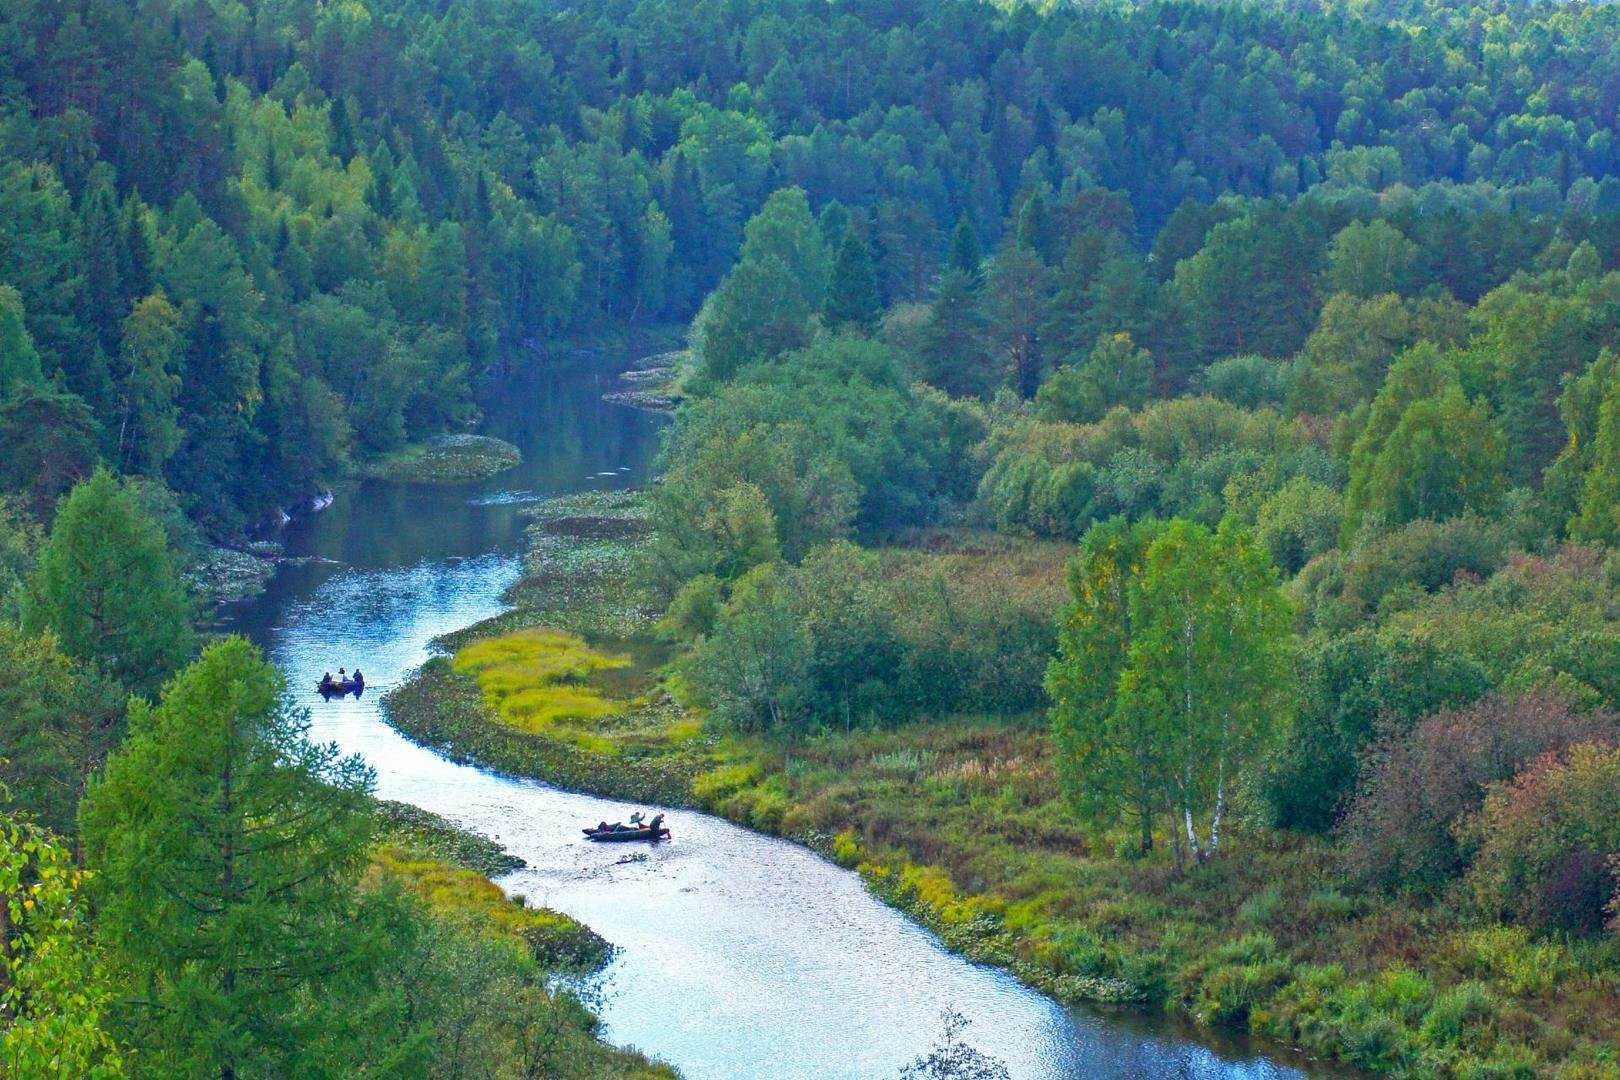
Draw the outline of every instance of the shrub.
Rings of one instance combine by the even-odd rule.
[[[1360,751],[1374,736],[1379,723],[1401,732],[1422,716],[1442,708],[1462,706],[1481,697],[1490,687],[1482,667],[1450,646],[1425,636],[1380,632],[1365,628],[1335,639],[1316,641],[1301,657],[1302,706],[1289,737],[1269,766],[1263,790],[1275,826],[1324,833],[1336,823],[1343,801],[1354,785]]]
[[[1511,778],[1522,766],[1544,754],[1620,734],[1620,719],[1610,712],[1580,712],[1555,692],[1541,691],[1514,698],[1494,694],[1467,708],[1439,711],[1406,732],[1390,731],[1366,754],[1359,787],[1342,827],[1347,867],[1360,881],[1387,886],[1402,884],[1436,885],[1464,869],[1469,844],[1486,838],[1488,832],[1476,829],[1459,840],[1454,826],[1484,803],[1488,786]],[[1511,809],[1520,795],[1498,795],[1493,813],[1501,815],[1504,824],[1518,819]],[[1516,856],[1499,865],[1507,880],[1518,881],[1524,863]],[[1527,789],[1523,799],[1542,797]],[[1498,847],[1502,859],[1513,849]]]
[[[1617,889],[1609,859],[1620,850],[1620,749],[1611,743],[1586,742],[1545,753],[1511,781],[1493,786],[1481,811],[1460,829],[1466,836],[1479,844],[1479,856],[1470,878],[1480,901],[1492,910],[1538,928],[1589,931],[1601,927]]]
[[[1511,529],[1505,522],[1470,515],[1441,522],[1417,520],[1373,539],[1347,554],[1343,574],[1343,598],[1352,608],[1364,614],[1378,609],[1387,595],[1403,586],[1415,586],[1423,592],[1432,592],[1452,583],[1461,574],[1485,578],[1504,566],[1512,546]]]

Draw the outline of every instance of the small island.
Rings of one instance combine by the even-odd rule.
[[[504,440],[486,435],[459,433],[443,435],[424,443],[417,443],[360,465],[356,471],[361,477],[420,483],[456,483],[488,478],[518,465],[522,459],[518,447]]]

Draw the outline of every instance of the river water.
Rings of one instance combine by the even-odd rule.
[[[946,1006],[969,1019],[963,1039],[1002,1062],[1017,1080],[1064,1077],[1284,1078],[1307,1073],[1236,1045],[1213,1050],[1156,1021],[1068,1010],[999,972],[967,963],[867,893],[857,877],[795,845],[759,835],[714,818],[681,810],[670,814],[672,841],[656,846],[592,845],[581,840],[581,825],[626,818],[633,807],[453,763],[398,736],[378,715],[378,697],[427,658],[431,639],[502,611],[501,593],[517,577],[525,501],[564,492],[643,480],[658,439],[659,417],[600,401],[609,377],[587,369],[564,369],[526,384],[487,425],[524,449],[524,464],[490,481],[451,487],[369,482],[341,490],[329,510],[290,525],[283,540],[305,562],[284,564],[263,597],[232,612],[231,624],[258,641],[284,670],[294,693],[311,711],[313,737],[363,755],[376,771],[378,795],[424,807],[497,840],[530,864],[500,880],[506,890],[578,917],[619,948],[598,982],[604,1038],[670,1062],[691,1079],[892,1077],[935,1042]],[[324,702],[310,690],[323,671],[361,665],[369,688],[364,698]]]

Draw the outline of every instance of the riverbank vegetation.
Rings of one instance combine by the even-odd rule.
[[[366,764],[308,740],[306,715],[288,700],[280,674],[240,637],[200,646],[179,559],[138,485],[100,470],[70,490],[43,538],[18,531],[8,572],[15,576],[0,634],[0,752],[7,805],[0,819],[0,900],[8,914],[0,970],[0,1063],[8,1076],[325,1075],[377,1070],[412,1075],[659,1077],[670,1071],[596,1041],[594,1016],[559,977],[586,974],[607,960],[607,943],[570,918],[508,898],[489,878],[515,865],[500,849],[411,808],[376,806]]]
[[[427,442],[414,444],[367,463],[359,471],[362,476],[385,479],[423,483],[453,483],[484,479],[514,467],[522,461],[518,448],[510,443],[490,436],[460,433],[439,436]]]
[[[587,624],[632,609],[668,648],[657,717],[681,734],[662,748],[646,722],[616,747],[614,717],[597,725],[598,743],[518,730],[471,684],[455,722],[432,721],[431,693],[413,701],[440,744],[594,789],[687,779],[679,800],[817,843],[958,946],[1068,998],[1128,1002],[1251,1031],[1377,1070],[1438,1075],[1611,1075],[1620,1043],[1614,761],[1620,744],[1614,429],[1620,250],[1603,185],[1534,166],[1519,174],[1446,170],[1402,141],[1354,147],[1355,109],[1319,173],[1164,208],[1133,178],[1026,157],[1001,215],[959,214],[917,291],[884,279],[882,215],[835,199],[816,181],[776,184],[741,231],[738,255],[693,320],[693,369],[645,503],[652,534],[629,553],[639,593],[607,599],[542,550],[514,595],[519,610],[451,645],[567,618],[589,646],[623,652]],[[1474,15],[1427,9],[1427,34],[1455,35]],[[429,675],[446,693],[462,683],[452,660]],[[1430,85],[1423,100],[1444,116],[1448,95]],[[1152,141],[1122,122],[1119,147]]]
[[[364,769],[308,745],[263,661],[239,641],[199,648],[191,586],[208,545],[237,545],[339,476],[469,426],[511,375],[554,359],[544,344],[612,324],[691,324],[678,408],[652,489],[539,512],[514,614],[463,635],[390,703],[397,722],[438,746],[571,784],[699,803],[819,843],[959,946],[1068,997],[1128,1001],[1253,1030],[1384,1071],[1461,1076],[1614,1075],[1617,1051],[1615,748],[1620,741],[1620,159],[1614,140],[1617,7],[1504,2],[992,4],[576,4],[395,0],[210,7],[157,0],[20,0],[0,17],[0,768],[9,862],[33,906],[1,943],[0,1042],[8,1069],[80,1075],[629,1072],[647,1067],[585,1042],[586,1022],[521,950],[447,924],[421,896],[489,890],[379,882]]]

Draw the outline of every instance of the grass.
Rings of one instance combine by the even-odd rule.
[[[378,800],[376,804],[379,821],[379,832],[384,841],[417,854],[493,877],[524,867],[524,860],[508,852],[499,844],[481,835],[462,828],[436,814],[411,804],[388,800]]]
[[[530,628],[470,643],[456,653],[451,664],[455,671],[473,676],[487,702],[502,722],[523,733],[550,735],[600,753],[615,753],[615,743],[592,730],[596,721],[623,714],[627,703],[609,697],[600,686],[591,681],[594,675],[630,667],[633,661],[627,656],[609,654],[590,647],[576,633],[542,628]]]
[[[423,443],[414,444],[357,466],[357,474],[368,478],[423,483],[455,483],[487,478],[514,467],[521,462],[521,453],[514,444],[490,436],[467,434],[448,434]]]
[[[976,961],[998,965],[1061,1001],[1163,1012],[1214,1032],[1246,1030],[1280,1053],[1298,1051],[1380,1072],[1439,1077],[1620,1077],[1620,936],[1574,941],[1542,940],[1479,920],[1461,892],[1432,901],[1355,892],[1344,879],[1328,843],[1265,829],[1241,807],[1218,860],[1178,875],[1164,850],[1136,858],[1127,835],[1081,829],[1060,799],[1044,719],[1038,715],[968,717],[787,741],[709,732],[649,679],[623,710],[591,720],[589,745],[542,728],[522,732],[504,723],[461,660],[433,662],[386,701],[392,721],[411,736],[497,768],[620,797],[700,807],[757,829],[798,840],[858,872],[874,893],[934,931],[949,947]],[[517,612],[458,641],[464,649],[484,636],[554,622],[563,596],[588,599],[571,624],[586,648],[606,648],[591,627],[622,627],[635,599],[586,581],[598,562],[580,555],[565,593],[555,592],[555,549],[544,549],[514,594],[525,600]],[[894,574],[978,575],[974,567],[1018,567],[1019,588],[1041,593],[1062,564],[1049,550],[978,552],[929,540],[924,550],[884,552]]]

